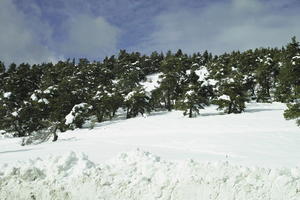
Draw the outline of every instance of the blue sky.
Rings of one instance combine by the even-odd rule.
[[[0,0],[0,59],[6,63],[14,62],[18,63],[23,62],[37,63],[51,61],[56,61],[60,59],[85,57],[92,59],[99,60],[106,56],[118,53],[119,49],[125,49],[129,51],[138,51],[148,54],[153,51],[164,51],[171,50],[175,51],[179,48],[188,53],[209,51],[215,54],[233,50],[244,50],[259,47],[280,47],[286,44],[292,36],[300,37],[300,0],[150,0],[41,0]]]

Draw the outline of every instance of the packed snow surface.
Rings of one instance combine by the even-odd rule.
[[[204,162],[199,162],[191,160],[176,162],[166,161],[147,152],[138,150],[127,153],[123,153],[113,159],[97,165],[92,162],[84,155],[78,155],[73,152],[65,155],[44,160],[38,159],[12,165],[6,165],[0,169],[0,199],[16,199],[20,200],[35,199],[84,199],[89,200],[102,199],[113,200],[118,199],[129,200],[134,199],[145,200],[154,199],[167,200],[171,199],[175,200],[206,199],[222,200],[237,199],[242,200],[246,199],[259,200],[295,200],[300,198],[300,168],[294,168],[290,169],[282,168],[283,169],[251,168],[230,164],[227,162],[218,162],[214,163]]]
[[[0,138],[0,199],[175,199],[272,199],[293,200],[300,199],[300,146],[300,131],[294,120],[286,121],[283,117],[283,112],[286,108],[285,104],[277,103],[268,104],[258,103],[249,103],[245,112],[241,114],[224,114],[213,105],[201,111],[198,117],[190,119],[182,115],[182,111],[162,112],[155,112],[146,117],[138,117],[126,120],[121,116],[114,120],[96,124],[94,129],[79,129],[59,134],[59,139],[56,143],[48,142],[37,145],[21,146],[21,138]]]

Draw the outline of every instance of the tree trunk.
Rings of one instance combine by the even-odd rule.
[[[113,109],[112,116],[113,117],[115,117],[116,113],[118,109]]]
[[[229,103],[228,114],[230,114],[232,113],[232,103],[231,102]]]
[[[129,107],[126,112],[126,119],[132,118],[131,117],[131,110],[130,112]]]
[[[189,118],[192,118],[192,106],[189,110]]]
[[[58,136],[57,133],[56,133],[58,128],[56,124],[53,131],[53,140],[52,141],[54,142],[58,140]]]
[[[266,86],[267,93],[268,99],[271,95],[270,94],[270,89],[269,85]]]
[[[99,123],[103,121],[103,114],[99,114],[98,112],[97,117],[97,119]]]
[[[168,111],[169,111],[173,110],[171,108],[171,100],[169,96],[168,95],[167,102],[167,107]]]

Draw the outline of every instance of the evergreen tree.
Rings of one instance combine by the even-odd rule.
[[[151,108],[149,102],[150,99],[143,88],[142,87],[138,87],[124,97],[124,104],[126,111],[126,118],[131,118],[137,116],[139,113],[143,115],[146,113],[151,111]]]
[[[247,94],[246,89],[244,84],[245,78],[238,68],[236,67],[238,63],[235,57],[231,57],[226,54],[219,57],[216,63],[214,63],[211,73],[212,78],[218,81],[216,85],[216,93],[217,98],[213,102],[219,106],[218,110],[219,109],[224,109],[225,112],[229,114],[232,113],[240,113],[244,111],[245,107],[245,103],[247,100]]]
[[[190,65],[187,56],[182,54],[181,50],[180,50],[175,54],[177,55],[173,55],[170,51],[167,53],[166,58],[162,61],[161,66],[161,72],[160,79],[161,77],[160,85],[160,89],[157,91],[160,91],[160,96],[166,109],[170,112],[173,108],[176,100],[179,98],[183,91],[181,85],[185,75],[186,71]]]
[[[283,51],[282,60],[279,76],[279,83],[277,89],[276,95],[278,100],[282,102],[292,102],[295,98],[295,97],[299,95],[300,91],[300,78],[299,80],[300,74],[300,49],[299,42],[297,42],[295,37],[293,37],[291,42],[287,45],[285,50]]]
[[[121,94],[117,92],[115,87],[111,88],[108,88],[104,86],[99,86],[99,87],[96,93],[92,99],[91,104],[93,107],[94,114],[96,115],[98,122],[101,122],[106,119],[106,118],[111,119],[115,116],[116,111],[123,105],[123,98]]]
[[[210,97],[212,97],[213,93],[212,88],[205,79],[199,80],[199,76],[194,72],[196,71],[193,71],[188,74],[187,86],[185,89],[184,95],[182,97],[177,103],[177,107],[182,110],[184,110],[184,115],[188,115],[190,119],[191,118],[193,117],[193,113],[199,114],[199,110],[202,109],[210,103]]]
[[[270,102],[271,95],[270,92],[272,85],[273,80],[271,79],[275,76],[273,75],[274,71],[274,62],[270,54],[268,54],[262,57],[259,57],[255,60],[259,63],[257,68],[256,70],[257,90],[256,88],[257,97],[257,101],[262,102]]]
[[[91,111],[93,107],[90,105],[86,103],[82,103],[74,105],[70,113],[69,114],[65,116],[65,124],[72,128],[82,128],[83,125],[85,121],[89,118],[90,114],[89,114]]]
[[[300,102],[295,103],[286,105],[288,106],[288,109],[284,111],[284,115],[285,119],[289,120],[294,119],[296,119],[296,122],[299,127],[300,125]]]
[[[283,87],[288,90],[289,94],[285,93],[283,94],[288,95],[288,100],[292,102],[288,104],[288,108],[284,113],[284,117],[289,120],[290,119],[296,119],[297,124],[300,126],[300,92],[300,47],[299,42],[297,42],[295,37],[292,37],[292,42],[287,45],[285,53],[285,61],[282,67],[283,67],[280,76],[281,74],[281,86],[285,86]],[[289,84],[291,85],[286,85]]]

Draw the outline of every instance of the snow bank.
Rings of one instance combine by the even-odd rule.
[[[202,163],[191,160],[178,162],[171,162],[163,160],[159,157],[155,156],[150,153],[138,150],[127,153],[122,153],[117,157],[102,164],[97,165],[88,160],[86,156],[82,154],[78,155],[72,152],[63,156],[55,157],[45,160],[38,159],[12,165],[5,165],[0,168],[0,199],[96,199],[162,199],[171,199],[175,200],[192,199],[212,199],[216,200],[243,199],[263,200],[272,199],[300,199],[300,168],[295,168],[291,169],[285,168],[280,169],[250,168],[229,164],[228,162],[218,163]]]

